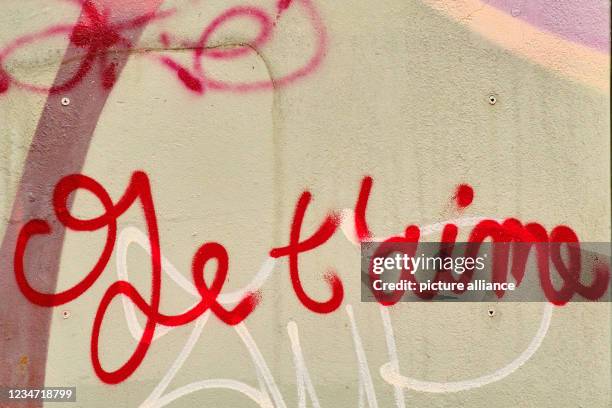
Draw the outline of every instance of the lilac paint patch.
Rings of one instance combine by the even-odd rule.
[[[576,42],[603,52],[610,53],[610,0],[488,0],[486,3],[538,28],[552,33],[571,41]]]

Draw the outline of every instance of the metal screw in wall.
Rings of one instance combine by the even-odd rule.
[[[497,101],[497,97],[493,94],[490,94],[488,97],[488,101],[490,105],[495,105]]]
[[[70,103],[70,99],[67,97],[63,97],[61,100],[61,104],[64,106],[68,106]]]

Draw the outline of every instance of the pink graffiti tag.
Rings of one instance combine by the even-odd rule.
[[[87,73],[93,69],[97,59],[102,86],[107,89],[111,88],[117,79],[117,63],[109,60],[111,54],[135,50],[135,44],[127,38],[125,33],[142,28],[150,22],[168,17],[177,13],[174,9],[158,12],[148,12],[121,22],[112,22],[111,9],[98,10],[92,0],[81,2],[84,18],[75,25],[59,25],[51,26],[40,31],[17,38],[0,50],[0,94],[7,92],[11,86],[35,92],[50,93],[60,93],[71,89],[78,83],[82,81]],[[233,82],[216,79],[205,72],[203,58],[230,60],[253,53],[258,53],[272,39],[276,22],[293,2],[285,0],[280,0],[277,4],[277,13],[274,18],[263,7],[241,6],[229,8],[213,19],[203,30],[198,40],[194,41],[187,40],[181,41],[182,46],[192,50],[192,67],[186,67],[170,56],[159,56],[151,58],[175,73],[177,79],[189,90],[197,94],[203,94],[206,89],[221,91],[246,92],[285,86],[313,72],[321,63],[327,43],[325,28],[317,11],[310,0],[299,0],[300,5],[306,17],[311,24],[316,40],[315,48],[309,60],[302,66],[280,77],[252,82]],[[19,80],[4,67],[5,61],[19,49],[50,37],[62,35],[68,36],[70,44],[82,50],[76,70],[63,81],[46,87]],[[247,18],[257,23],[259,27],[259,34],[252,40],[222,48],[211,46],[210,38],[228,22],[240,18]],[[160,41],[164,47],[171,48],[172,34],[164,32],[160,34]]]

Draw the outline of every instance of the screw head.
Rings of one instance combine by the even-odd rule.
[[[62,315],[64,319],[68,319],[70,316],[71,315],[69,311],[66,310],[62,312]]]
[[[487,312],[489,317],[493,317],[495,314],[495,310],[491,308],[490,310],[489,308]]]
[[[495,105],[497,101],[497,99],[496,95],[492,94],[490,94],[487,99],[490,105]]]
[[[61,100],[61,104],[64,106],[68,106],[70,103],[70,99],[67,97],[63,97]]]

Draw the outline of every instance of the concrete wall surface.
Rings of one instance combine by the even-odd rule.
[[[408,235],[407,226],[418,226],[421,240],[439,241],[446,224],[457,226],[457,241],[465,241],[482,221],[512,219],[540,225],[551,236],[561,229],[585,242],[610,242],[610,2],[606,0],[350,0],[2,0],[0,10],[0,387],[76,387],[76,407],[536,407],[602,408],[611,406],[611,311],[609,302],[531,303],[401,303],[391,306],[360,302],[360,240]],[[0,400],[0,406],[57,406],[53,402]]]

